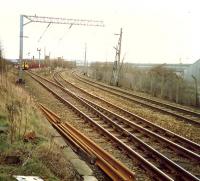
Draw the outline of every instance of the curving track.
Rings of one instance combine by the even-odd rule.
[[[139,125],[135,127],[139,130],[141,126],[142,127],[149,130],[154,133],[155,133],[180,145],[196,153],[196,154],[200,154],[200,145],[194,142],[168,130],[161,127],[155,124],[154,124],[147,120],[122,108],[111,103],[88,92],[83,89],[76,86],[62,77],[60,73],[56,73],[54,76],[54,80],[59,84],[64,87],[66,86],[69,89],[74,92],[83,99],[87,101],[87,102],[103,112],[109,111],[112,112],[116,113],[117,117],[126,120],[123,122],[127,122],[127,124],[132,125],[132,126],[136,124]]]
[[[185,142],[182,144],[187,144],[194,150],[192,151],[159,135],[154,132],[142,127],[123,117],[113,112],[109,111],[103,107],[96,104],[85,98],[76,95],[63,87],[48,81],[42,78],[37,76],[37,78],[32,75],[32,77],[36,80],[40,79],[40,84],[44,86],[63,102],[67,102],[68,106],[72,107],[74,111],[89,122],[89,123],[102,132],[119,147],[128,154],[130,158],[136,159],[143,168],[154,178],[161,180],[170,180],[174,179],[187,180],[198,180],[193,170],[196,165],[198,168],[199,158],[198,153],[195,153],[195,148],[197,152],[198,145],[193,142],[193,146],[188,144],[192,144],[189,140],[182,138],[180,142]],[[164,131],[159,128],[159,129],[154,125],[149,127],[153,127],[159,130],[158,132]],[[173,137],[169,131],[166,133],[172,137]],[[174,162],[177,158],[177,163]],[[159,144],[163,142],[165,144]],[[185,167],[186,169],[182,168]]]
[[[161,145],[157,146],[156,145],[156,149],[162,152],[168,156],[170,156],[170,151],[166,147],[171,149],[171,156],[174,161],[181,165],[186,166],[186,163],[183,161],[185,157],[189,158],[194,161],[194,167],[197,167],[200,162],[200,145],[163,128],[156,125],[134,114],[127,111],[108,102],[78,87],[66,80],[58,72],[54,76],[55,81],[62,86],[65,86],[72,91],[76,93],[80,97],[95,108],[114,120],[116,124],[117,124],[123,127],[127,130],[135,134],[140,138],[145,140],[145,142],[151,145],[155,146],[155,141]],[[192,163],[188,160],[188,166],[192,168]],[[176,158],[183,159],[181,164],[181,162]],[[173,159],[172,155],[176,155]],[[183,157],[181,158],[180,153]],[[177,155],[174,153],[177,152]]]
[[[181,107],[176,105],[176,106],[172,104],[161,102],[145,97],[140,96],[128,91],[117,88],[112,86],[106,85],[102,83],[97,82],[79,75],[78,73],[74,72],[72,73],[74,76],[74,77],[80,81],[92,86],[96,87],[100,89],[111,93],[124,98],[132,101],[142,105],[143,106],[148,107],[153,109],[164,113],[169,114],[178,118],[190,124],[193,124],[200,127],[200,113],[192,110]]]

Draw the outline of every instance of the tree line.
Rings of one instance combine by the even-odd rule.
[[[175,72],[173,69],[167,68],[163,65],[159,65],[148,69],[143,69],[135,67],[129,63],[125,63],[122,68],[120,72],[119,78],[119,82],[118,86],[123,88],[150,94],[150,95],[161,98],[165,99],[181,104],[199,106],[196,103],[196,97],[195,86],[193,82],[189,82],[184,79],[182,74]],[[102,63],[100,62],[91,63],[90,68],[89,76],[93,78],[103,82],[111,85],[111,79],[112,75],[113,63],[107,62]]]

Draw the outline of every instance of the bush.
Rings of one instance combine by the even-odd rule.
[[[150,69],[140,69],[136,67],[129,63],[125,63],[122,68],[119,77],[119,86],[124,88],[142,92],[150,94],[153,96],[162,98],[167,99],[174,102],[189,105],[195,105],[195,90],[193,85],[185,80],[179,75],[171,69],[164,67],[164,65],[155,66]],[[110,84],[112,73],[113,67],[113,63],[108,62],[104,63],[97,62],[90,64],[90,72],[89,76],[90,76],[97,80],[105,83]]]

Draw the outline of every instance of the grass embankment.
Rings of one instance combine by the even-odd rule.
[[[38,110],[32,98],[25,92],[23,88],[12,83],[12,79],[14,83],[14,79],[11,75],[6,84],[6,81],[0,82],[0,181],[7,181],[14,180],[11,175],[26,175],[39,176],[45,180],[50,180],[54,181],[59,180],[78,180],[78,177],[68,161],[63,155],[63,150],[56,145],[52,139],[52,135],[56,133],[45,118],[41,114]]]

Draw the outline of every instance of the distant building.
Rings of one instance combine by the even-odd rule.
[[[191,65],[186,69],[185,69],[184,73],[184,77],[186,80],[193,81],[192,75],[196,77],[199,83],[200,83],[200,59],[198,60],[193,64]]]
[[[171,69],[175,71],[175,72],[179,72],[183,73],[185,70],[191,66],[191,64],[139,64],[133,63],[132,65],[135,67],[143,69],[150,69],[150,68],[162,65],[163,67]]]
[[[75,61],[77,66],[84,66],[84,60],[76,59],[77,60],[73,60],[71,61]]]

